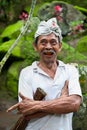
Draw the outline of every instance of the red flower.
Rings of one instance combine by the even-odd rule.
[[[56,5],[55,7],[54,5],[54,10],[60,12],[62,11],[62,7],[58,5]]]
[[[24,20],[26,20],[28,17],[28,13],[27,12],[23,10],[20,15],[19,18],[19,19]]]

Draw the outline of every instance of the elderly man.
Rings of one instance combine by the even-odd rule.
[[[40,57],[40,60],[38,61],[33,62],[32,65],[29,66],[23,69],[20,74],[19,81],[19,93],[20,91],[19,97],[19,101],[21,101],[7,110],[11,111],[17,108],[18,108],[18,112],[19,114],[23,114],[27,119],[27,121],[29,117],[30,120],[25,130],[72,130],[72,120],[73,112],[75,112],[78,110],[81,103],[81,96],[82,98],[81,90],[79,82],[79,77],[77,69],[73,66],[66,64],[59,60],[57,60],[57,56],[60,51],[61,51],[62,45],[62,40],[61,31],[59,27],[55,18],[53,18],[47,21],[42,21],[39,25],[35,34],[35,40],[33,44],[35,51],[37,51]],[[38,87],[42,88],[46,93],[47,94],[43,100],[39,101],[35,101],[33,98],[35,92]],[[68,90],[67,88],[68,85]]]

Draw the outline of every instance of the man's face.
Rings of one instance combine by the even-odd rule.
[[[34,45],[35,50],[39,53],[40,57],[40,61],[47,62],[45,63],[54,62],[56,60],[58,52],[61,50],[61,45],[62,47],[61,42],[60,44],[57,36],[54,36],[56,35],[52,33],[48,35],[43,35],[39,36],[38,41],[36,45]]]

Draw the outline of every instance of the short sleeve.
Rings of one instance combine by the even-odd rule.
[[[22,70],[19,77],[18,90],[18,92],[20,92],[25,96],[31,99],[33,99],[33,94],[32,87],[32,83],[31,78],[32,78],[31,74],[31,70],[27,68],[26,68]],[[19,101],[21,101],[21,99],[19,96]]]
[[[73,66],[69,65],[71,66],[68,66],[69,78],[69,95],[75,94],[81,96],[82,96],[81,88],[79,80],[79,73],[77,68]]]

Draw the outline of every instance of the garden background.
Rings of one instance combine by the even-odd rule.
[[[87,0],[82,0],[84,1],[78,0],[77,1],[71,0],[62,0],[64,1],[56,0],[58,1],[50,0],[37,0],[35,4],[34,2],[32,5],[32,1],[26,0],[25,1],[21,0],[0,0],[0,71],[1,69],[0,78],[0,100],[1,98],[0,105],[0,130],[9,130],[10,126],[16,121],[18,117],[16,115],[12,114],[8,114],[5,112],[7,108],[17,102],[17,98],[18,80],[19,74],[22,68],[26,66],[31,64],[34,60],[38,60],[38,55],[34,50],[32,46],[32,43],[34,39],[34,34],[38,25],[41,20],[47,20],[52,17],[56,17],[61,28],[63,37],[63,47],[61,52],[58,57],[58,58],[62,60],[66,63],[72,64],[78,68],[80,75],[80,82],[82,90],[83,96],[83,103],[79,111],[80,112],[78,112],[74,114],[73,123],[73,129],[76,130],[87,130],[87,123],[86,125],[87,117],[87,84]],[[8,50],[12,47],[15,42],[21,33],[21,37],[18,41],[16,45],[12,50],[10,54],[8,54]],[[26,23],[28,20],[29,24],[29,26],[27,22],[27,26],[28,25],[26,30],[24,33]],[[3,58],[5,57],[6,62],[4,64]],[[5,55],[7,54],[8,58],[7,60]],[[31,10],[32,7],[34,10]],[[9,116],[9,121],[8,119]]]

